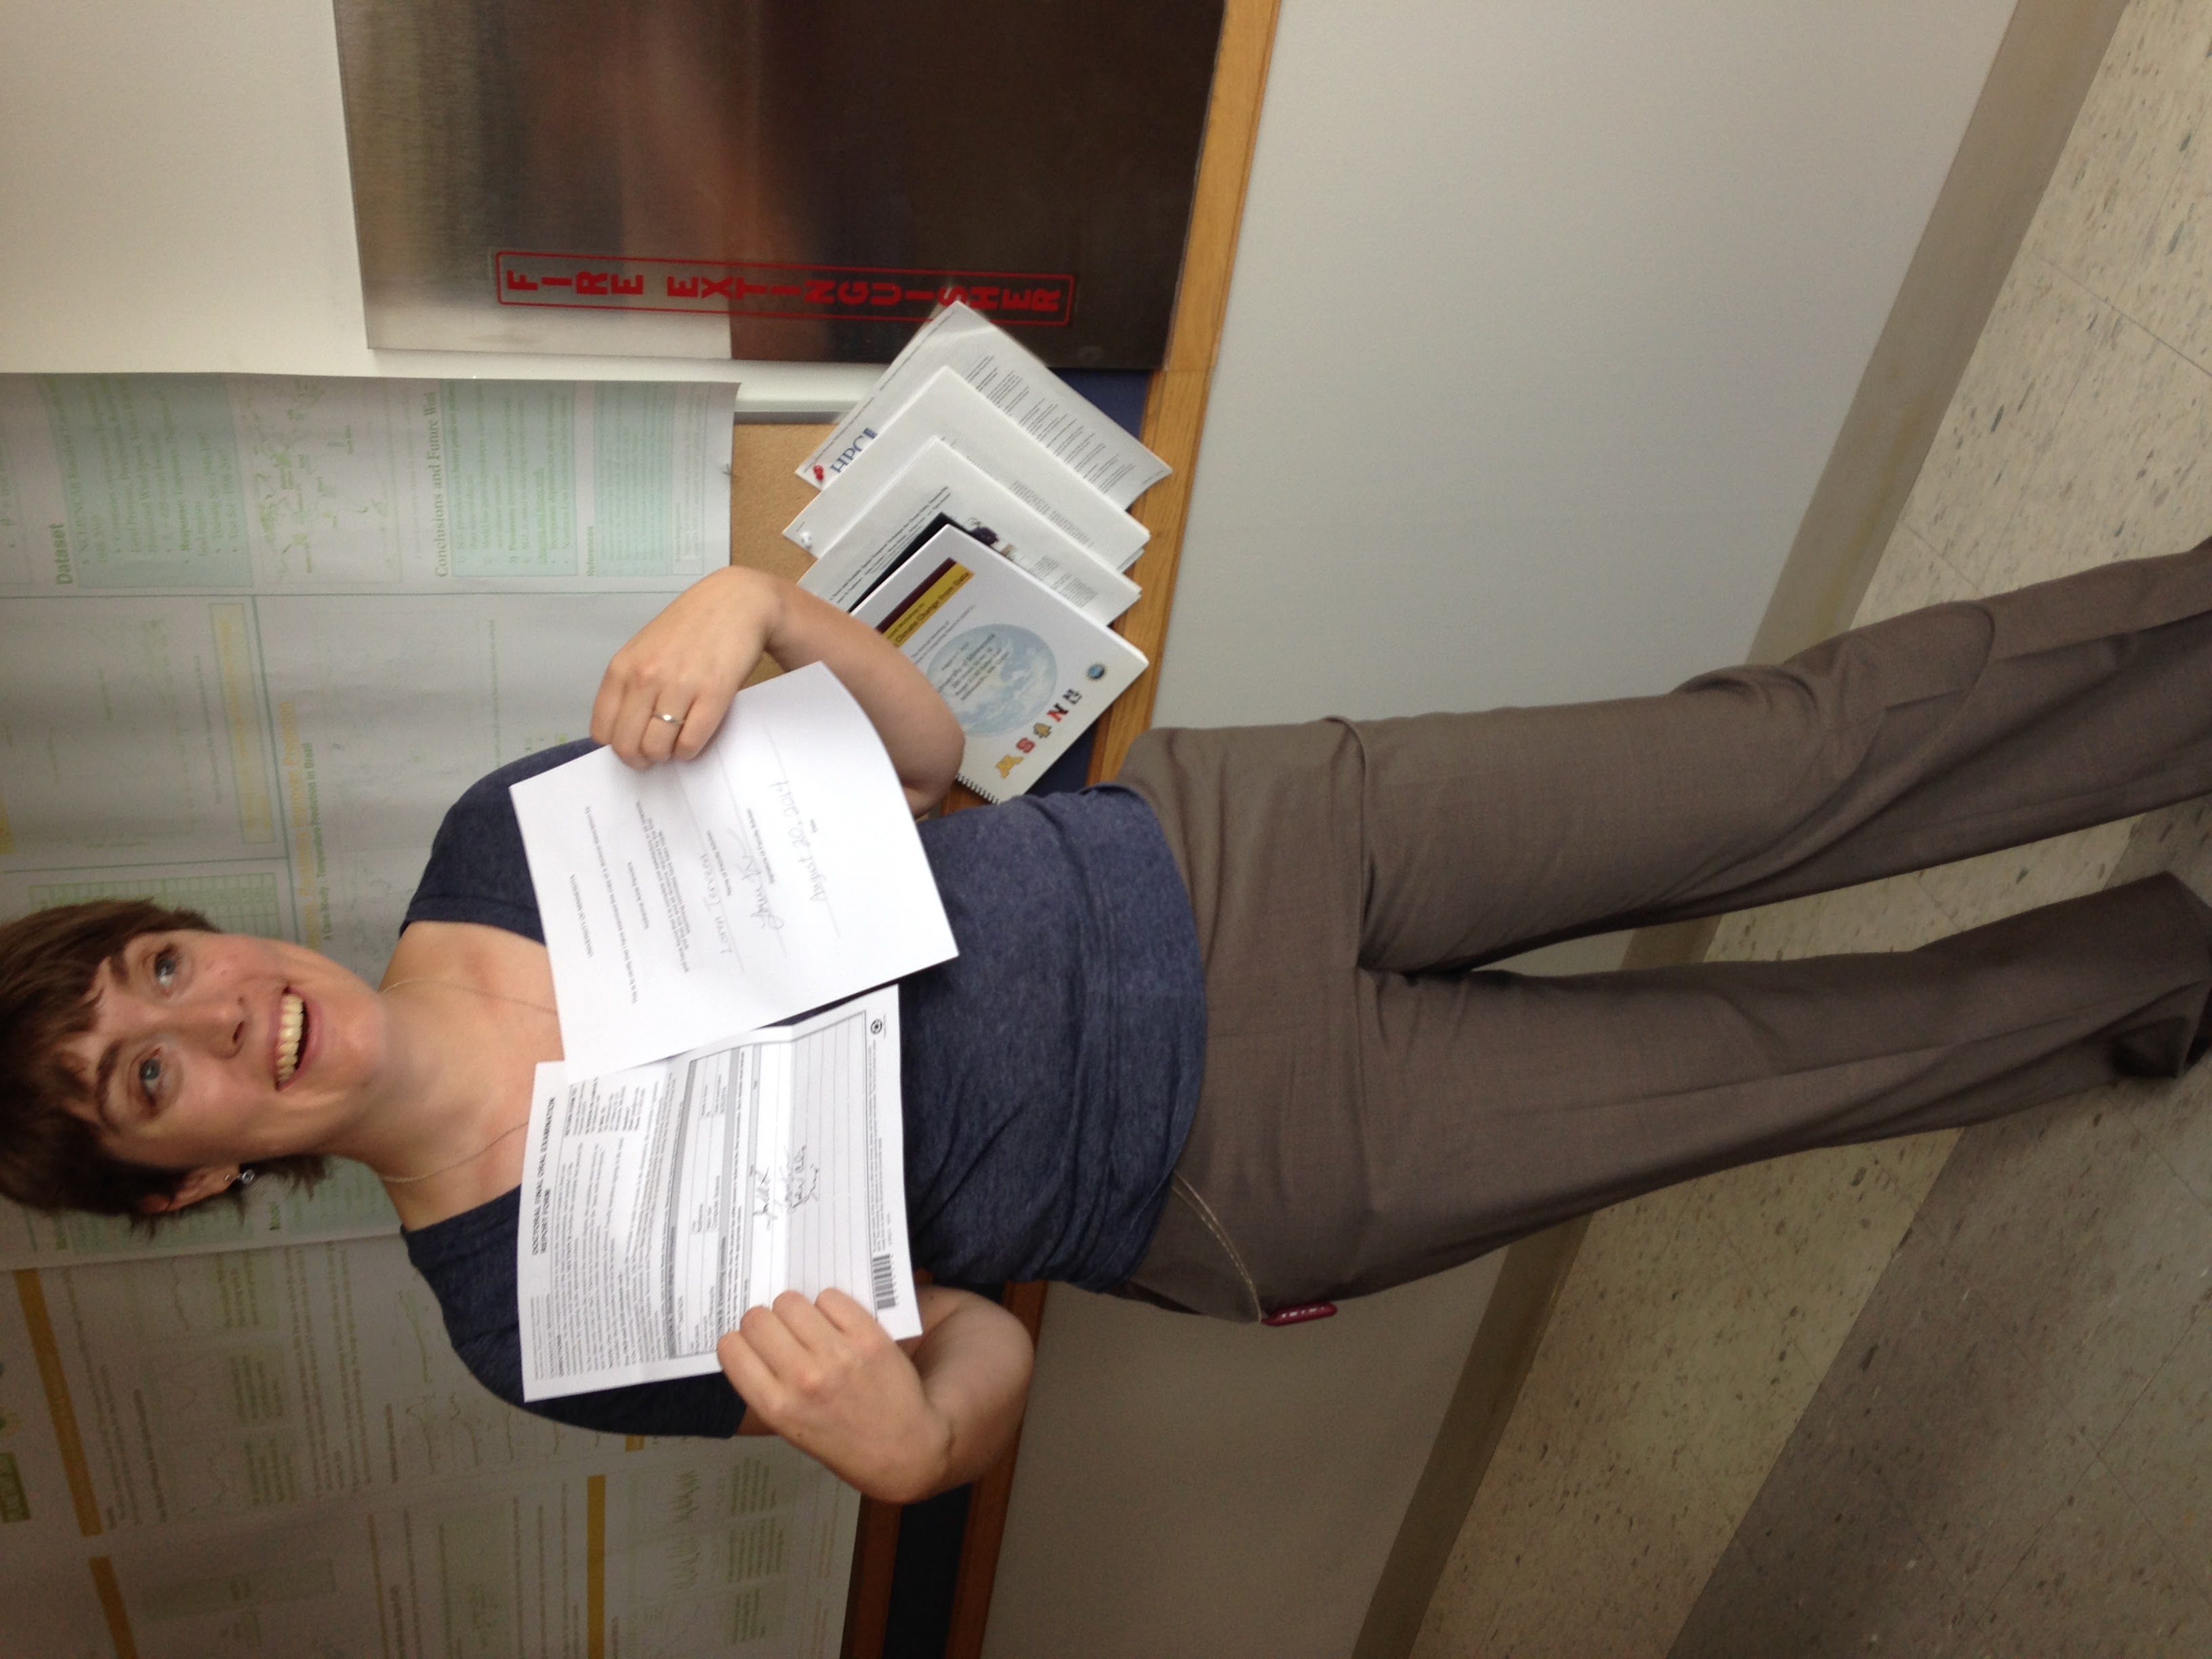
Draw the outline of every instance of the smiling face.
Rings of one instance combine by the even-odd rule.
[[[65,1044],[65,1056],[90,1089],[90,1098],[71,1109],[94,1126],[104,1151],[129,1163],[173,1170],[222,1169],[261,1158],[316,1150],[356,1118],[369,1100],[385,1060],[386,1030],[380,999],[363,981],[318,952],[283,942],[234,934],[176,931],[138,935],[94,978],[92,1025]]]

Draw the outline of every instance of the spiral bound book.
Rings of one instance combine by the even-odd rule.
[[[951,708],[966,736],[959,781],[995,803],[1023,794],[1108,706],[1149,668],[1148,659],[1126,640],[1093,621],[964,532],[950,526],[941,529],[878,586],[853,613],[886,637],[916,664]]]

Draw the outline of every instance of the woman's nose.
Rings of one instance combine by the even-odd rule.
[[[235,1054],[243,1044],[247,1024],[244,1003],[236,994],[211,994],[189,999],[179,1011],[180,1030],[217,1057]]]

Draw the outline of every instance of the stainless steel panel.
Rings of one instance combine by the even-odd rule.
[[[1157,368],[1165,346],[1220,22],[1222,0],[335,0],[370,345],[863,362],[887,360],[941,295],[957,292],[1000,317],[1046,361],[1063,367]]]

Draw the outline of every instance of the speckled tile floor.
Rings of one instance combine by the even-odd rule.
[[[1670,1655],[1675,1659],[1897,1650],[1925,1656],[2212,1654],[2212,1067],[2176,1085],[2117,1088],[1975,1130],[1792,1158],[1719,1176],[1598,1216],[1415,1647],[1416,1658]],[[2212,528],[2212,0],[2133,0],[1858,617],[1862,620],[2195,543]],[[1753,958],[1897,948],[2164,867],[2212,896],[2212,815],[2200,804],[1924,873],[1727,919],[1713,952]]]

